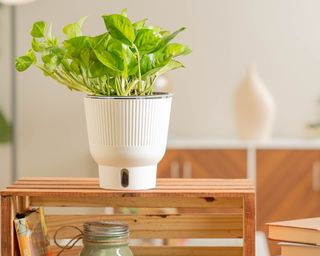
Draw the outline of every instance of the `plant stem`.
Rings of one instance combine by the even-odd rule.
[[[92,93],[92,91],[91,91],[86,87],[69,79],[61,74],[57,72],[54,73],[48,70],[44,67],[38,64],[35,64],[35,66],[44,72],[55,80],[59,83],[60,83],[67,86],[70,89],[80,91],[87,93]]]
[[[109,78],[107,77],[106,76],[105,83],[107,90],[108,97],[109,96],[111,96],[111,92],[109,86]]]
[[[138,86],[139,94],[142,88],[142,82],[141,73],[140,60],[140,56],[139,51],[135,44],[133,44],[133,46],[135,49],[137,53],[138,65],[138,69],[139,81]]]
[[[154,84],[158,77],[157,76],[152,80],[150,77],[149,79],[153,81],[151,82],[150,80],[150,84],[147,90],[148,95],[152,95],[151,94],[153,90]]]
[[[138,81],[134,80],[136,81],[132,81],[130,85],[129,85],[124,93],[125,96],[127,96],[131,91],[134,87]]]

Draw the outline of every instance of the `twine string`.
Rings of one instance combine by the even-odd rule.
[[[61,248],[62,249],[58,252],[57,256],[60,256],[66,249],[70,249],[74,247],[78,241],[82,239],[84,234],[83,235],[83,231],[79,228],[75,226],[63,226],[59,228],[55,231],[53,238],[54,238],[54,242],[57,247]],[[80,234],[77,235],[72,238],[66,245],[62,245],[58,243],[57,234],[62,230],[67,228],[72,228],[78,230]]]

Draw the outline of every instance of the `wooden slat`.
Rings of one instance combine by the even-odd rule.
[[[233,190],[239,190],[243,189],[245,190],[253,188],[251,183],[247,180],[235,179],[234,180],[230,179],[158,179],[157,184],[157,188],[151,191],[154,191],[168,189],[172,189],[201,190],[206,189],[213,190],[211,189],[222,190],[231,186],[232,186]],[[81,178],[74,179],[66,178],[64,179],[52,177],[54,178],[24,178],[19,180],[15,183],[7,188],[11,190],[12,189],[35,188],[56,188],[67,189],[82,188],[99,189],[98,179]]]
[[[58,190],[50,189],[8,189],[1,192],[1,195],[22,196],[28,195],[32,197],[63,197],[61,196],[73,198],[78,197],[92,197],[90,198],[99,197],[108,198],[127,197],[139,197],[143,198],[168,197],[185,198],[200,197],[223,197],[227,198],[238,197],[242,197],[255,193],[250,189],[244,190],[226,189],[221,190],[208,189],[194,190],[187,190],[183,189],[179,190],[170,190],[166,189],[162,190],[135,191],[114,191],[99,189],[86,189],[88,190],[80,189],[56,189]]]
[[[116,197],[122,197],[126,196],[135,197],[153,197],[170,195],[174,195],[177,197],[195,197],[216,196],[233,197],[237,194],[236,196],[245,196],[248,194],[253,194],[252,189],[239,189],[227,187],[221,187],[213,190],[212,187],[205,187],[205,186],[201,189],[187,189],[183,187],[176,187],[174,190],[166,187],[159,189],[155,190],[143,191],[112,191],[108,190],[98,189],[88,186],[79,188],[79,186],[75,186],[68,188],[57,187],[45,188],[45,186],[40,187],[32,186],[28,187],[20,188],[12,188],[2,192],[0,194],[4,195],[19,196],[23,196],[27,195],[32,196],[61,196],[62,194],[67,196],[76,194],[81,195],[95,196]]]
[[[151,190],[135,191],[112,191],[99,188],[98,179],[94,178],[23,178],[7,188],[7,189],[1,192],[2,195],[22,196],[27,195],[31,197],[40,197],[46,198],[51,197],[69,197],[70,201],[76,202],[78,197],[78,199],[82,199],[86,197],[97,201],[101,201],[101,198],[144,197],[189,197],[187,198],[196,197],[234,197],[236,195],[240,197],[255,193],[252,184],[247,180],[234,179],[236,180],[227,179],[158,179],[158,184],[156,188]],[[36,201],[45,201],[40,198]]]
[[[168,186],[185,185],[190,186],[213,185],[222,185],[227,184],[240,187],[248,186],[252,187],[252,183],[248,180],[244,179],[188,179],[184,178],[174,179],[175,178],[169,179],[164,178],[160,179],[157,179],[157,183],[158,187],[161,186]],[[52,177],[50,178],[23,178],[15,182],[14,184],[48,184],[46,185],[53,184],[66,184],[64,185],[73,184],[87,184],[99,186],[99,182],[98,178],[58,178]]]
[[[72,196],[30,196],[30,204],[33,206],[58,206],[81,207],[133,207],[156,208],[194,207],[201,208],[235,208],[242,209],[243,205],[243,199],[240,197],[232,197],[228,198],[220,197],[199,197],[197,198],[193,197],[189,198],[187,197],[173,197],[173,195],[168,195],[171,197],[159,197],[161,196],[153,197],[104,197],[103,196],[97,197],[92,197],[84,195],[81,196],[77,195]]]
[[[167,184],[172,183],[176,184],[177,182],[182,183],[187,183],[192,185],[197,184],[204,183],[202,182],[209,183],[219,183],[223,182],[227,183],[231,182],[237,184],[252,184],[250,180],[246,179],[207,179],[199,178],[195,179],[191,178],[159,178],[161,179],[157,179],[157,183],[160,184]],[[42,181],[55,182],[60,182],[58,181],[67,182],[83,182],[87,183],[89,182],[98,184],[98,178],[78,177],[22,177],[16,182],[31,181],[37,181],[44,182]]]
[[[243,218],[242,214],[213,214],[185,215],[175,214],[171,215],[167,214],[162,214],[160,215],[92,215],[50,215],[46,216],[46,221],[51,238],[59,227],[69,225],[76,226],[82,229],[83,223],[87,221],[103,220],[114,221],[122,221],[129,224],[130,236],[132,238],[243,238]],[[73,229],[64,229],[64,232],[59,235],[59,238],[72,238],[75,234]]]
[[[82,249],[82,247],[78,246],[74,246],[73,248],[64,250],[61,256],[79,256],[80,253]],[[53,255],[57,255],[61,250],[61,248],[59,248],[56,246],[51,246],[51,248],[50,249]]]
[[[255,222],[256,224],[255,207],[255,196],[253,195],[244,198],[244,205],[243,209],[244,213],[243,212],[244,218],[243,224],[244,232],[244,239],[243,254],[246,255],[254,256],[255,254],[255,235],[256,227]]]
[[[151,192],[156,192],[160,191],[165,190],[173,191],[178,190],[178,191],[183,189],[191,192],[195,191],[208,190],[211,192],[222,190],[231,189],[235,191],[237,190],[246,192],[253,189],[253,187],[248,185],[249,186],[232,186],[232,184],[204,184],[200,186],[191,186],[183,184],[178,184],[174,186],[168,185],[162,185],[150,190],[136,191],[141,193],[144,192],[150,193]],[[8,190],[20,189],[39,188],[45,188],[49,190],[50,188],[57,189],[61,188],[62,189],[77,189],[79,190],[83,188],[85,189],[88,188],[103,191],[109,191],[101,188],[94,184],[67,184],[69,185],[63,184],[47,184],[31,183],[29,184],[17,184],[7,187]],[[122,192],[120,191],[113,191],[116,192]]]
[[[185,246],[134,246],[130,248],[135,256],[242,256],[242,247],[215,247],[207,246],[209,247]],[[64,256],[77,256],[82,249],[82,247],[75,247],[69,250],[65,250],[63,253]],[[54,246],[51,248],[55,256],[60,250],[60,249]]]
[[[16,183],[8,187],[8,189],[30,189],[28,188],[37,189],[99,189],[98,185],[92,184],[67,184],[69,185],[64,184],[54,183],[55,184],[36,183],[30,182],[32,183]],[[207,184],[204,183],[201,187],[199,186],[191,186],[182,184],[182,185],[171,186],[169,185],[162,185],[157,187],[156,190],[170,190],[172,189],[177,190],[181,189],[196,190],[212,190],[213,186],[217,186],[214,188],[217,190],[223,190],[232,188],[234,190],[247,190],[253,188],[250,186],[242,186],[240,187],[232,186],[232,184],[221,184],[217,185]]]

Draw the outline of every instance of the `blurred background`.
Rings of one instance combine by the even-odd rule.
[[[100,15],[117,12],[126,7],[132,20],[148,17],[151,24],[159,24],[172,30],[186,25],[187,31],[179,35],[179,41],[187,43],[194,51],[183,60],[187,68],[171,73],[168,78],[175,94],[171,117],[170,138],[236,138],[232,109],[233,95],[244,76],[248,65],[255,64],[258,72],[274,98],[276,105],[276,116],[273,137],[296,138],[304,137],[304,125],[314,119],[316,114],[316,102],[320,92],[320,56],[319,52],[320,34],[318,26],[320,22],[320,2],[315,0],[307,2],[287,0],[255,1],[251,0],[233,1],[220,1],[204,0],[200,2],[191,0],[157,1],[142,0],[128,1],[40,0],[23,5],[16,6],[16,50],[18,55],[22,55],[30,46],[31,38],[29,33],[32,23],[37,20],[52,22],[54,34],[63,36],[62,29],[65,24],[75,22],[82,16],[89,16],[83,28],[85,33],[94,34],[104,32],[104,25]],[[18,176],[47,175],[76,176],[96,176],[96,167],[89,154],[83,104],[83,95],[71,92],[42,75],[40,71],[33,68],[27,72],[14,74],[17,80],[16,102],[17,114],[16,134],[17,150],[16,164]],[[11,120],[10,74],[11,70],[11,28],[10,7],[2,4],[0,11],[0,59],[1,67],[0,106],[6,117]],[[1,145],[1,182],[5,182],[10,169],[10,145]]]
[[[89,16],[82,30],[90,35],[104,32],[104,25],[100,15],[119,12],[124,8],[128,9],[129,18],[135,21],[148,16],[150,22],[172,30],[185,26],[187,30],[179,35],[178,40],[187,44],[193,49],[192,54],[182,59],[187,68],[170,73],[165,79],[168,87],[172,88],[174,95],[169,135],[169,145],[175,153],[178,148],[211,149],[218,154],[225,152],[229,158],[214,158],[201,154],[202,158],[217,160],[211,164],[221,169],[228,164],[218,164],[221,159],[229,163],[244,163],[239,172],[233,170],[233,175],[211,175],[215,177],[256,177],[256,152],[252,155],[249,150],[256,147],[262,150],[274,150],[272,159],[282,159],[300,161],[295,154],[299,153],[302,161],[308,159],[308,163],[301,172],[302,177],[320,158],[318,141],[306,133],[306,127],[312,123],[316,128],[319,116],[320,74],[320,2],[316,0],[303,1],[295,0],[272,0],[266,1],[244,0],[239,1],[225,0],[164,0],[160,1],[150,0],[89,0],[40,0],[21,5],[16,5],[13,13],[12,8],[3,3],[0,8],[0,108],[8,122],[14,121],[15,133],[14,149],[10,142],[0,144],[0,187],[6,186],[14,178],[26,176],[97,176],[97,167],[89,154],[82,94],[70,92],[55,82],[43,76],[40,71],[33,68],[23,73],[12,72],[12,56],[14,52],[22,56],[31,44],[30,27],[34,21],[43,20],[53,23],[53,33],[62,37],[62,29],[65,24],[73,23],[83,16]],[[274,103],[273,109],[272,138],[259,144],[240,140],[236,129],[234,107],[236,93],[243,83],[249,65],[254,65],[264,87],[270,94]],[[261,169],[267,172],[272,169],[269,160],[260,155],[263,165]],[[171,168],[169,176],[178,176],[174,168],[180,168],[172,164],[162,164],[162,168]],[[320,214],[319,203],[315,204],[306,215]],[[242,150],[235,158],[231,159],[234,152],[229,154],[225,149]],[[190,169],[190,160],[184,167],[184,174]],[[16,83],[16,90],[12,96],[12,83]],[[230,165],[224,173],[238,166]],[[284,148],[289,154],[282,158]],[[315,199],[320,197],[317,191]],[[16,110],[14,119],[12,112]],[[266,216],[263,221],[269,220]],[[294,184],[290,183],[288,189]],[[292,170],[290,165],[287,169]]]

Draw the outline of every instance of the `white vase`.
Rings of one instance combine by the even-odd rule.
[[[161,75],[161,76],[157,78],[154,84],[154,91],[160,92],[164,92],[168,93],[169,92],[173,92],[173,89],[171,85],[170,81],[166,75]]]
[[[90,151],[92,156],[99,166],[99,173],[100,187],[108,189],[127,189],[134,190],[154,188],[156,186],[157,164],[163,157],[166,149],[168,129],[170,116],[172,94],[158,94],[158,95],[139,97],[103,97],[89,96],[85,98],[85,107]]]
[[[242,139],[260,142],[268,140],[272,134],[274,124],[275,112],[275,104],[272,96],[257,73],[254,67],[248,69],[246,76],[236,91],[234,99],[234,105],[235,123],[238,136]]]

